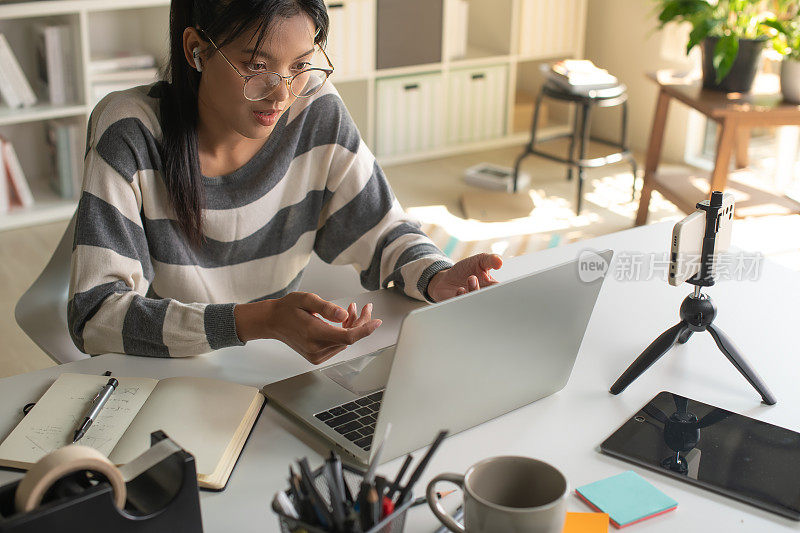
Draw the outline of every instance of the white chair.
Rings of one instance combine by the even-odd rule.
[[[74,215],[50,260],[40,275],[18,301],[15,310],[15,318],[21,329],[50,357],[60,364],[90,357],[76,348],[69,334],[66,312],[67,308],[71,253],[74,236],[75,220]],[[322,298],[330,300],[357,294],[366,290],[361,287],[357,273],[351,266],[334,266],[326,264],[313,253],[312,258],[303,276],[299,290],[318,293]]]
[[[41,349],[57,363],[70,362],[90,357],[76,348],[69,334],[66,316],[70,270],[70,261],[74,236],[75,218],[74,215],[51,258],[42,272],[20,299],[15,308],[15,318],[20,327]]]

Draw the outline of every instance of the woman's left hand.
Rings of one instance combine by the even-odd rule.
[[[433,301],[438,302],[488,286],[498,283],[490,274],[489,270],[502,268],[502,260],[500,256],[495,254],[481,253],[461,260],[452,267],[436,273],[430,281],[428,287],[428,294]]]

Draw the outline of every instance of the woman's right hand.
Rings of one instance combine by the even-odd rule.
[[[255,339],[277,339],[286,344],[313,364],[319,364],[329,359],[357,341],[371,334],[381,324],[381,320],[371,318],[372,304],[366,304],[358,317],[356,303],[351,303],[347,310],[323,299],[314,293],[293,292],[281,298],[236,305],[234,311],[237,336],[244,342]],[[342,323],[341,327],[330,324],[325,320],[336,323]]]

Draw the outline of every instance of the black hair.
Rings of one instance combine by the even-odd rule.
[[[324,0],[172,0],[170,11],[170,43],[169,56],[164,75],[166,81],[161,90],[160,116],[162,129],[163,177],[178,225],[192,244],[198,245],[203,242],[202,215],[205,199],[198,153],[197,123],[198,119],[198,91],[201,74],[187,63],[183,47],[183,33],[187,27],[197,28],[204,39],[211,38],[218,46],[223,47],[254,27],[257,38],[254,49],[259,50],[272,21],[277,17],[290,18],[301,13],[307,14],[316,27],[315,44],[325,45],[329,22]]]

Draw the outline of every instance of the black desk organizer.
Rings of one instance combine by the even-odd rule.
[[[398,504],[392,513],[381,520],[374,527],[363,533],[401,533],[404,529],[407,511],[411,508],[414,503],[413,494],[409,493],[404,502]],[[299,519],[292,518],[283,513],[274,498],[271,507],[278,516],[281,533],[292,533],[298,531],[303,531],[307,533],[329,533],[329,530],[324,529],[319,526],[308,524]],[[365,471],[346,464],[342,464],[344,479],[353,495],[358,494]],[[329,489],[323,473],[323,468],[319,467],[311,472],[316,486],[326,503],[330,503]],[[289,492],[285,491],[288,497]]]
[[[96,531],[106,531],[110,533],[161,533],[202,532],[202,527],[194,457],[182,448],[127,483],[127,498],[125,510],[118,509],[114,503],[111,485],[106,482],[100,482],[89,488],[82,488],[77,485],[77,480],[64,479],[47,492],[43,504],[28,513],[17,513],[14,506],[14,498],[19,481],[0,487],[0,533],[37,533],[55,531],[62,533],[84,533]],[[159,430],[151,435],[151,445],[169,437]],[[61,491],[64,495],[50,494]]]

